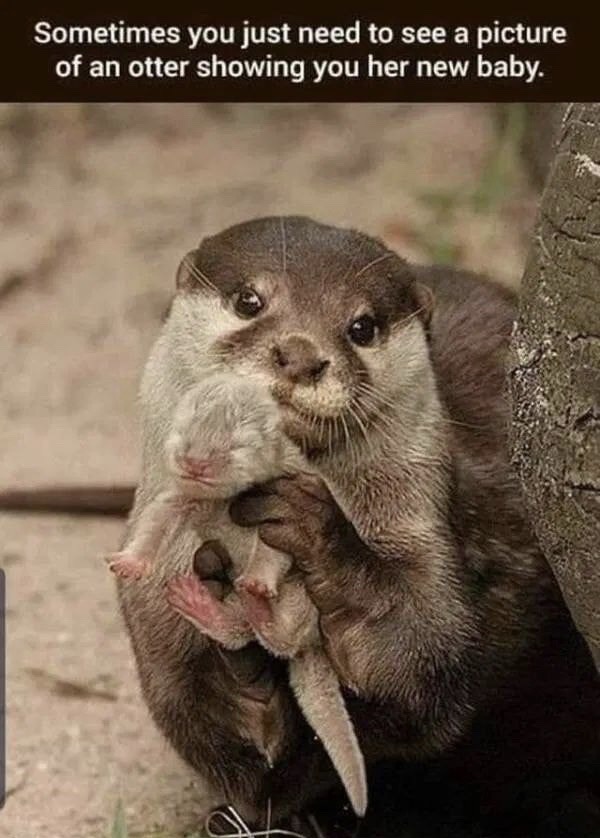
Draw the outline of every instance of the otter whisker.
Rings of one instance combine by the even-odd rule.
[[[332,425],[329,421],[327,424],[328,428],[328,456],[331,456],[333,448],[332,447]]]
[[[368,410],[368,404],[366,405],[355,403],[354,408],[361,416],[365,425],[369,431],[369,446],[373,456],[377,456],[377,447],[374,442],[376,438],[376,432],[381,433],[383,440],[391,441],[393,438],[386,430],[388,426],[387,421],[382,421],[386,418],[380,412],[374,411],[370,414]]]
[[[343,427],[344,436],[346,443],[346,448],[349,452],[352,463],[353,468],[357,468],[358,461],[357,460],[357,452],[350,433],[348,427],[344,414],[343,413],[339,416]]]
[[[345,283],[357,264],[360,256],[360,252],[353,257],[347,270],[342,278],[342,283]]]
[[[361,455],[359,448],[358,439],[353,436],[348,428],[348,433],[350,442],[350,446],[352,453],[354,463],[354,467],[357,469],[360,467]]]
[[[357,449],[355,458],[354,459],[354,464],[356,465],[359,459],[358,446],[364,444],[369,452],[373,451],[372,443],[368,437],[361,428],[361,423],[356,413],[352,408],[348,408],[349,418],[352,420],[353,426],[359,429],[359,434],[355,442],[352,443],[353,448]]]
[[[389,408],[391,413],[401,406],[394,402],[384,395],[370,387],[360,384],[357,389],[357,395],[364,400],[369,400],[372,405],[377,407],[381,410],[385,407]]]
[[[339,417],[335,417],[335,423],[337,428],[341,427],[343,436],[343,441],[344,449],[347,450],[349,449],[348,438],[347,433],[347,429],[344,418],[342,413]]]
[[[187,254],[183,260],[183,264],[189,269],[193,276],[197,278],[202,281],[210,287],[216,288],[212,282],[192,260]]]
[[[368,409],[370,403],[368,399],[367,399],[365,404],[363,405],[360,401],[356,400],[352,402],[353,408],[362,418],[366,427],[368,427],[371,422],[372,418],[369,414]],[[376,412],[382,416],[384,415],[381,410],[377,408]],[[375,404],[374,407],[378,407]]]
[[[371,438],[368,432],[364,422],[359,413],[360,407],[356,402],[348,404],[348,411],[350,415],[354,420],[363,436],[369,450],[373,454],[374,452]]]
[[[425,310],[425,306],[421,306],[402,319],[401,319],[392,323],[391,326],[392,329],[403,326],[411,321],[418,316]]]
[[[317,437],[321,442],[323,433],[323,425],[318,416],[314,415],[309,415],[309,433],[311,434],[315,433]]]
[[[409,442],[404,449],[404,453],[411,462],[419,462],[422,464],[435,465],[439,465],[443,463],[443,458],[433,456],[423,455],[421,452],[413,451]],[[375,420],[373,424],[377,429],[377,436],[384,444],[390,445],[390,450],[395,450],[398,446],[398,441],[397,434],[393,435],[389,433]]]
[[[397,431],[397,427],[389,416],[382,413],[378,406],[371,401],[363,396],[364,406],[372,413],[370,420],[377,428],[378,435],[386,442],[388,442],[392,445],[398,445],[397,434],[393,435],[387,431]],[[363,408],[363,416],[365,416],[365,421],[369,421]],[[354,401],[354,408],[358,410],[358,404]]]
[[[193,277],[201,284],[218,294],[221,294],[214,284],[198,267],[186,254],[183,260],[183,264],[189,269]]]
[[[334,446],[335,438],[334,434],[335,428],[334,424],[330,422],[327,422],[327,429],[328,447],[327,445],[328,456],[332,456],[334,451]]]
[[[386,412],[385,407],[372,400],[372,398],[366,394],[362,394],[361,400],[365,408],[373,417],[378,419],[379,426],[383,425],[393,430],[397,427],[397,423],[391,413]],[[396,417],[401,414],[396,413]]]
[[[387,406],[393,411],[407,416],[411,416],[411,411],[399,402],[393,401],[371,385],[365,382],[361,382],[357,388],[357,392],[360,392],[361,396],[366,396],[371,395],[376,402],[382,406]],[[454,425],[474,429],[484,430],[488,426],[480,424],[467,423],[445,417],[441,417],[435,421],[442,424],[449,425]]]
[[[355,280],[371,268],[383,261],[391,258],[397,255],[391,251],[379,256],[371,261],[354,275],[353,279]]]
[[[397,438],[391,434],[387,433],[385,429],[392,431],[397,432],[397,424],[394,423],[393,419],[382,411],[381,407],[374,402],[364,393],[362,399],[366,407],[371,411],[373,423],[376,424],[379,432],[385,440],[393,443],[397,443]]]

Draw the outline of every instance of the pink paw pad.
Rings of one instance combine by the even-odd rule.
[[[147,559],[142,556],[125,552],[119,552],[108,557],[108,567],[118,578],[141,580],[149,571],[150,565]]]
[[[214,598],[206,587],[195,575],[179,575],[170,580],[167,586],[167,599],[170,605],[184,617],[203,628],[208,629],[214,628],[216,624],[222,622],[222,607],[220,602]]]
[[[243,605],[245,617],[250,625],[256,632],[273,622],[273,614],[270,597],[254,593],[244,586],[240,590],[240,597]]]
[[[236,581],[235,586],[238,591],[243,591],[252,596],[264,599],[270,599],[276,597],[276,592],[264,582],[251,577],[242,576]]]

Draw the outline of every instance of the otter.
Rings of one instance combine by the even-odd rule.
[[[196,513],[196,525],[208,520],[208,527],[218,528],[225,499],[233,497],[252,485],[304,466],[301,456],[280,431],[276,405],[267,391],[241,379],[226,375],[212,375],[185,393],[175,407],[164,449],[168,481],[156,501],[145,509],[131,540],[122,552],[107,556],[110,569],[122,578],[140,578],[151,571],[154,559],[169,526],[185,524],[186,518]],[[280,559],[272,569],[265,553],[260,555],[257,571],[270,576],[270,593],[273,597],[287,568],[280,567],[285,557],[274,554]],[[236,546],[237,552],[250,554],[247,535],[241,532],[244,543]]]
[[[255,219],[205,239],[180,268],[173,306],[150,358],[142,386],[145,463],[131,518],[132,527],[161,484],[153,453],[163,440],[169,411],[183,391],[204,375],[225,369],[267,384],[280,404],[286,434],[300,446],[317,474],[280,478],[241,496],[231,508],[239,526],[257,527],[263,543],[290,554],[318,611],[322,641],[339,679],[371,775],[390,760],[405,771],[391,792],[407,805],[399,790],[431,769],[443,778],[436,788],[451,788],[454,800],[475,799],[475,809],[492,817],[522,792],[526,779],[553,771],[559,788],[577,781],[591,787],[598,775],[600,692],[591,659],[568,614],[553,577],[539,550],[509,453],[509,406],[505,384],[507,349],[516,312],[514,295],[484,278],[450,268],[409,265],[383,243],[360,232],[332,227],[301,217]],[[179,753],[230,800],[260,819],[271,800],[274,822],[331,787],[336,777],[295,704],[280,662],[251,647],[226,655],[176,620],[165,604],[161,585],[120,585],[120,601],[133,645],[144,695],[155,721]],[[231,559],[223,547],[183,538],[169,557],[170,573],[187,570],[193,553],[195,571],[222,595],[228,590]],[[248,729],[267,731],[278,747],[269,766]],[[111,493],[90,496],[107,510]],[[61,488],[61,500],[72,503],[76,496]],[[425,793],[427,810],[435,806],[436,797]]]
[[[332,668],[319,647],[318,615],[300,580],[290,573],[290,558],[263,545],[256,535],[234,526],[229,517],[227,501],[251,485],[307,467],[296,447],[280,432],[278,408],[268,391],[247,380],[227,374],[214,374],[185,393],[175,408],[165,446],[169,483],[143,511],[124,550],[108,557],[110,569],[123,579],[139,580],[151,572],[157,560],[169,550],[169,531],[177,532],[180,526],[192,528],[200,541],[219,540],[233,557],[234,590],[221,603],[195,574],[176,576],[168,582],[168,602],[200,632],[229,650],[240,650],[256,637],[268,651],[289,660],[289,679],[303,713],[323,743],[347,791],[356,815],[363,817],[368,803],[364,762]],[[271,759],[267,744],[266,757]]]

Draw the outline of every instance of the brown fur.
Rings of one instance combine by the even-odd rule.
[[[546,769],[548,758],[559,773],[598,769],[600,697],[597,678],[582,642],[578,639],[551,574],[537,546],[518,484],[509,465],[505,353],[516,309],[512,297],[489,282],[451,269],[410,267],[380,243],[360,233],[328,227],[303,218],[273,218],[241,224],[203,242],[178,275],[179,289],[166,329],[179,312],[189,312],[188,333],[194,334],[193,313],[221,298],[224,309],[245,281],[263,288],[270,305],[256,320],[241,321],[216,341],[213,359],[247,375],[272,373],[272,345],[292,334],[301,336],[333,364],[314,390],[341,388],[359,401],[366,385],[376,386],[375,401],[362,402],[361,421],[367,425],[369,440],[361,440],[360,422],[348,417],[351,447],[341,425],[324,416],[312,423],[309,411],[287,408],[300,391],[279,377],[273,382],[292,437],[302,444],[328,484],[287,480],[240,499],[233,512],[239,524],[259,527],[261,536],[271,547],[289,552],[305,575],[308,591],[320,611],[323,638],[340,679],[364,754],[371,763],[385,757],[438,760],[470,790],[479,789],[500,806],[509,783]],[[157,611],[156,591],[121,591],[123,609],[133,640],[144,693],[156,721],[179,752],[226,794],[259,813],[270,796],[278,814],[294,809],[335,778],[292,701],[277,662],[266,662],[260,701],[278,709],[279,754],[272,771],[243,731],[248,705],[246,681],[233,675],[223,659]],[[360,353],[345,339],[347,321],[361,308],[373,312],[380,330],[376,348]],[[176,346],[173,360],[183,388],[193,381],[207,359]],[[402,384],[391,407],[384,397],[397,378]],[[147,503],[149,489],[142,483],[137,504]],[[436,300],[428,319],[426,287]],[[429,343],[423,360],[421,337],[427,331]]]

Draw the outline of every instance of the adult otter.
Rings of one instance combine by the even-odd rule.
[[[325,480],[282,480],[239,500],[232,513],[239,524],[258,525],[265,543],[292,554],[321,616],[322,637],[343,685],[365,757],[372,763],[386,756],[411,763],[418,777],[434,765],[460,795],[477,797],[497,812],[513,788],[554,765],[563,785],[598,777],[598,680],[534,539],[508,453],[508,412],[504,383],[505,352],[515,312],[512,296],[474,276],[445,269],[410,267],[378,241],[356,232],[331,228],[303,218],[271,218],[242,224],[204,241],[191,257],[193,268],[180,270],[174,306],[151,358],[143,389],[146,457],[160,444],[173,398],[207,371],[225,368],[270,382],[288,422],[288,434],[301,442]],[[140,585],[121,590],[122,607],[132,636],[144,692],[155,719],[182,756],[251,812],[262,812],[270,797],[278,814],[297,808],[335,779],[322,752],[294,706],[278,663],[244,656],[228,657],[167,619],[157,603],[163,592]],[[198,554],[198,572],[224,587],[227,558],[216,544]],[[250,728],[269,732],[278,756],[272,769],[243,732]],[[152,469],[144,468],[133,518],[154,494]],[[181,543],[170,571],[187,568],[197,544]],[[430,321],[427,289],[433,291],[435,303]]]

